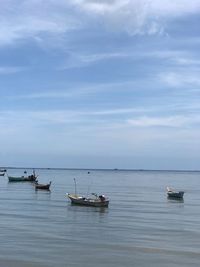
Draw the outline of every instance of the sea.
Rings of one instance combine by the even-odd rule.
[[[31,175],[32,169],[8,169],[4,177],[0,176],[0,267],[104,267],[127,267],[131,266],[140,267],[184,267],[192,266],[196,267],[200,265],[200,171],[164,171],[126,170],[96,170],[50,169],[35,169],[39,182],[44,183],[52,182],[50,191],[35,191],[34,184],[27,182],[9,183],[7,176],[21,176],[26,171]],[[76,192],[87,197],[92,193],[103,194],[110,198],[109,208],[89,207],[72,205],[65,193],[74,193],[75,189],[74,178],[76,179]],[[185,191],[184,200],[171,200],[166,197],[166,186]]]

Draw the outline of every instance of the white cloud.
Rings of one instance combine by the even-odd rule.
[[[192,58],[186,57],[178,57],[174,59],[174,62],[178,64],[179,65],[190,66],[194,65],[193,66],[197,65],[198,67],[200,64],[200,60]]]
[[[26,69],[22,67],[4,67],[0,66],[0,75],[3,74],[11,74],[23,71]]]
[[[177,116],[159,117],[147,117],[143,116],[145,117],[140,117],[135,119],[131,119],[127,121],[128,123],[129,124],[136,127],[170,127],[177,128],[184,127],[188,127],[195,124],[198,125],[200,124],[200,117],[196,116],[191,117],[183,116]]]
[[[136,83],[131,81],[132,82],[126,81],[128,82],[99,83],[89,84],[78,83],[75,85],[70,86],[65,88],[66,89],[58,90],[44,91],[41,87],[39,91],[40,92],[34,93],[20,94],[12,96],[8,96],[8,98],[21,99],[39,99],[62,98],[71,98],[79,96],[86,96],[106,92],[111,91],[109,92],[114,92],[123,90],[123,92],[126,90],[134,90],[133,87],[134,89]]]
[[[94,12],[96,14],[104,14],[107,12],[111,12],[113,13],[125,9],[127,12],[129,7],[130,12],[134,10],[143,11],[147,14],[163,15],[164,16],[168,15],[171,16],[172,14],[179,15],[177,14],[183,15],[181,14],[195,13],[200,10],[200,0],[194,0],[190,1],[186,0],[176,0],[172,1],[166,0],[159,1],[161,0],[109,0],[105,1],[99,0],[71,0],[71,4],[72,3],[77,6],[90,12]]]
[[[191,72],[191,69],[190,72],[181,71],[177,72],[171,72],[163,73],[159,74],[159,80],[163,83],[168,85],[172,87],[180,87],[191,86],[195,87],[196,86],[200,86],[200,81],[199,72],[195,71]]]
[[[17,40],[29,38],[34,38],[42,33],[59,34],[65,33],[67,31],[72,30],[78,27],[81,27],[80,21],[75,16],[71,15],[68,9],[69,7],[68,5],[63,3],[65,1],[60,1],[57,3],[53,0],[46,3],[43,1],[34,1],[32,0],[19,2],[18,5],[15,0],[5,2],[2,6],[1,2],[0,19],[0,45],[9,44]]]
[[[66,92],[56,91],[51,91],[40,93],[33,93],[21,95],[12,96],[9,98],[22,99],[49,99],[54,98],[52,99],[61,98],[68,98],[82,94],[80,93],[82,92],[78,91],[75,90],[71,91],[70,90]]]
[[[31,124],[33,125],[43,123],[47,123],[52,124],[56,123],[60,124],[71,123],[76,123],[90,121],[91,123],[97,121],[95,120],[101,116],[108,116],[108,118],[113,115],[131,114],[140,112],[147,111],[147,109],[138,108],[140,109],[132,108],[118,108],[120,109],[88,110],[69,110],[71,109],[65,110],[45,110],[47,111],[41,110],[33,111],[29,110],[21,111],[14,111],[10,110],[6,111],[0,113],[0,120],[1,124],[7,123],[11,125],[16,122],[24,124]],[[108,122],[109,124],[110,120],[109,118]],[[91,115],[94,119],[92,120]]]
[[[200,12],[200,0],[186,1],[188,0],[176,0],[172,1],[166,0],[112,0],[108,1],[82,0],[57,1],[53,0],[47,2],[40,0],[35,1],[31,0],[27,1],[19,1],[11,0],[1,2],[0,19],[0,45],[8,44],[21,39],[32,38],[36,38],[43,33],[59,35],[71,31],[95,24],[103,25],[108,29],[116,31],[125,31],[132,35],[137,34],[148,34],[163,33],[163,28],[162,19],[196,13]]]
[[[193,66],[195,67],[200,65],[200,60],[197,59],[194,54],[187,52],[184,50],[167,50],[143,51],[141,52],[138,48],[138,51],[121,51],[110,53],[102,53],[96,54],[98,53],[91,54],[93,53],[87,54],[85,53],[81,54],[80,52],[72,53],[70,55],[70,59],[68,56],[67,60],[68,61],[61,66],[63,67],[59,67],[58,70],[63,70],[73,68],[87,66],[94,63],[101,61],[113,59],[128,59],[134,61],[134,60],[143,59],[156,59],[160,59],[164,60],[169,63],[172,64],[179,66]]]
[[[79,8],[91,16],[96,16],[97,18],[102,20],[109,29],[126,31],[130,34],[142,34],[146,33],[149,34],[162,33],[163,31],[162,19],[190,14],[191,13],[198,13],[200,10],[200,0],[195,0],[191,1],[185,0],[176,0],[172,1],[166,0],[112,0],[108,1],[94,0],[72,0],[71,2]]]
[[[71,124],[79,126],[83,124],[92,126],[93,125],[103,124],[106,127],[119,127],[119,128],[128,126],[141,127],[164,127],[181,128],[200,127],[200,116],[192,114],[190,115],[157,116],[150,115],[153,110],[146,108],[123,108],[119,109],[101,110],[49,110],[44,111],[42,110],[33,111],[29,110],[23,111],[5,111],[0,113],[0,120],[1,124],[5,129],[5,125],[14,127],[18,124],[19,128],[23,125],[27,127],[32,127],[39,126],[46,127],[47,125],[52,126],[56,124],[59,125],[67,125]],[[144,114],[149,112],[149,116],[138,116],[138,114]],[[113,119],[113,115],[118,115],[118,118],[117,120]],[[126,119],[131,116],[135,118],[130,119]],[[124,115],[121,119],[120,115]]]
[[[80,52],[75,52],[77,53],[72,53],[71,52],[70,57],[67,58],[67,62],[62,65],[62,66],[57,69],[60,70],[65,70],[67,69],[84,67],[97,62],[104,61],[112,59],[128,58],[129,57],[130,59],[130,55],[127,53],[122,52],[110,53],[102,53],[96,54],[98,53],[92,54],[93,53],[87,54],[80,54]]]
[[[192,1],[184,0],[176,0],[172,1],[166,0],[159,1],[161,0],[152,0],[150,4],[153,12],[154,13],[158,15],[167,16],[174,16],[183,15],[191,13],[198,13],[200,10],[200,1],[198,0],[190,0]]]
[[[149,59],[147,58],[155,59],[155,58],[164,60],[168,63],[172,64],[175,66],[182,66],[199,67],[200,65],[200,60],[191,53],[185,51],[177,50],[166,51],[162,51],[156,50],[158,51],[142,51],[132,52],[132,51],[113,53],[109,53],[93,54],[87,55],[85,54],[81,55],[75,54],[77,55],[72,55],[72,59],[67,62],[66,66],[65,66],[60,69],[74,68],[76,67],[87,66],[94,63],[105,60],[116,59],[128,59],[133,61],[139,59],[144,59],[142,58]]]
[[[57,99],[72,98],[80,96],[82,96],[95,93],[99,91],[97,90],[102,90],[99,88],[89,87],[85,87],[85,89],[84,86],[80,89],[78,88],[74,88],[72,89],[68,88],[65,90],[60,91],[58,90],[41,92],[36,93],[22,94],[21,95],[19,94],[14,96],[10,96],[7,98],[16,99]]]
[[[168,62],[173,63],[180,66],[191,66],[195,67],[200,65],[200,61],[194,53],[191,52],[193,51],[177,50],[157,50],[155,51],[147,52],[145,53],[144,51],[143,56],[146,57],[150,57],[167,60]],[[185,40],[181,40],[181,42],[185,42]],[[142,54],[138,56],[142,57]]]
[[[150,10],[151,10],[150,0],[136,0],[132,1],[124,0],[102,2],[100,1],[86,1],[78,0],[74,2],[77,7],[81,9],[85,12],[91,17],[96,16],[98,20],[101,20],[108,29],[114,31],[125,31],[132,35],[138,34],[142,34],[146,33],[151,34],[157,33],[163,31],[162,26],[159,25],[156,17],[153,18]]]
[[[128,54],[122,53],[103,53],[101,54],[96,54],[84,55],[80,56],[81,63],[82,62],[88,64],[90,63],[99,61],[104,60],[115,58],[124,58],[129,56]]]
[[[117,109],[104,110],[98,111],[91,111],[87,114],[96,115],[114,115],[127,114],[132,113],[145,112],[143,111],[147,112],[147,109],[143,108],[121,108]]]

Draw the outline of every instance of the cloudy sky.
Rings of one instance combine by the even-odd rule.
[[[0,94],[1,98],[0,113],[0,146],[1,166],[96,168],[178,169],[200,169],[200,10],[200,0],[49,0],[0,0]]]

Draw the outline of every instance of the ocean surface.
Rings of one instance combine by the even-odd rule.
[[[62,267],[66,266],[75,267],[120,267],[124,266],[149,267],[178,267],[199,266],[200,262],[200,172],[150,171],[90,170],[63,170],[35,169],[41,183],[52,181],[51,192],[35,191],[33,184],[28,182],[20,183],[9,183],[6,175],[0,178],[0,266],[13,267]],[[110,198],[110,204],[108,208],[102,208],[75,206],[70,203],[66,196],[67,192],[74,193],[74,181],[76,177],[78,193],[85,195],[93,192],[104,194]],[[166,185],[185,191],[184,201],[169,200],[166,196]],[[23,175],[24,169],[8,169],[8,175]],[[26,171],[31,174],[31,169]]]

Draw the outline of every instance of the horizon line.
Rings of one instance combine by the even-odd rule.
[[[87,168],[69,167],[25,167],[7,166],[1,166],[0,169],[33,169],[50,170],[87,170],[104,171],[153,171],[178,172],[200,172],[200,170],[196,170],[180,169],[152,169],[134,168],[135,169],[127,168]]]

